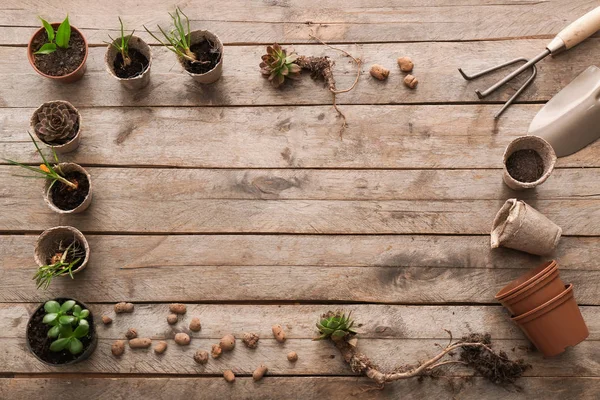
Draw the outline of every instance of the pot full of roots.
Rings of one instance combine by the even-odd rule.
[[[138,90],[147,86],[150,80],[150,71],[152,60],[152,55],[150,47],[147,43],[140,38],[133,35],[134,31],[129,35],[125,35],[122,21],[119,17],[121,28],[119,37],[115,39],[109,36],[112,42],[107,42],[108,46],[105,55],[105,64],[108,71],[112,76],[120,82],[123,87],[132,90]]]
[[[36,72],[42,76],[63,83],[72,83],[82,78],[85,72],[88,53],[88,43],[80,30],[70,25],[68,15],[62,23],[49,23],[40,17],[43,26],[35,32],[29,41],[27,49],[28,60]]]
[[[174,29],[168,32],[159,26],[160,36],[156,35],[144,26],[145,30],[155,39],[164,46],[176,54],[179,62],[186,72],[197,82],[204,84],[209,84],[218,80],[222,74],[223,56],[224,47],[221,41],[214,33],[204,30],[200,30],[190,31],[190,26],[189,19],[180,8],[176,8],[175,14],[171,14]]]
[[[59,100],[44,103],[37,108],[32,115],[30,121],[30,125],[31,129],[42,142],[51,147],[58,153],[66,153],[76,150],[80,144],[81,116],[78,110],[70,102]]]
[[[68,276],[74,279],[74,274],[81,272],[87,265],[89,260],[90,252],[89,244],[83,234],[76,228],[69,226],[59,226],[44,231],[37,239],[34,252],[34,256],[35,260],[38,265],[38,269],[34,277],[38,288],[42,287],[46,289],[55,277],[64,277]]]
[[[553,148],[547,141],[540,137],[530,135],[517,138],[508,145],[503,156],[504,169],[503,174],[503,179],[507,186],[514,190],[523,190],[533,188],[545,182],[553,171],[557,158]]]
[[[71,365],[85,360],[95,351],[98,340],[93,315],[85,304],[75,299],[58,298],[46,302],[37,307],[29,319],[26,330],[27,347],[36,358],[43,363],[52,366]]]

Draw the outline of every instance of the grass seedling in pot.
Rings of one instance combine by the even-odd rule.
[[[56,32],[50,23],[40,17],[39,17],[47,34],[47,42],[37,51],[33,54],[50,54],[56,51],[59,47],[64,49],[68,49],[71,35],[71,28],[68,17],[68,14],[64,21],[59,26]]]
[[[42,288],[47,289],[55,276],[56,277],[67,274],[74,280],[73,270],[78,268],[80,263],[85,258],[85,251],[75,239],[66,247],[62,241],[58,244],[56,252],[52,257],[49,264],[47,265],[40,266],[33,278],[36,282],[37,288]]]
[[[80,339],[86,337],[89,331],[89,324],[86,318],[90,315],[89,310],[83,309],[73,300],[65,301],[62,305],[53,300],[44,303],[44,309],[46,313],[43,318],[43,323],[52,326],[47,334],[48,338],[55,339],[50,345],[50,351],[55,352],[59,352],[67,349],[71,354],[75,355],[81,353],[83,349],[83,345]]]
[[[108,35],[112,42],[104,42],[112,46],[121,54],[122,62],[123,67],[129,66],[131,63],[131,59],[129,56],[129,42],[135,31],[134,29],[128,36],[124,36],[124,29],[123,22],[119,16],[120,28],[120,37],[118,41],[114,39],[109,35]]]
[[[195,53],[191,51],[190,23],[188,18],[178,6],[174,14],[169,13],[170,16],[173,22],[174,28],[168,34],[159,24],[157,27],[164,37],[166,42],[162,40],[155,35],[144,25],[144,29],[157,41],[180,57],[184,58],[191,62],[198,62]],[[182,14],[185,19],[185,25],[181,18]]]

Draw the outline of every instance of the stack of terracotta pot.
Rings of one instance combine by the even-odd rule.
[[[553,260],[545,263],[513,281],[497,293],[495,297],[503,306],[511,312],[513,320],[540,351],[546,356],[554,356],[564,352],[567,347],[574,346],[586,339],[590,334],[575,300],[572,284],[565,285],[559,274],[557,261]]]

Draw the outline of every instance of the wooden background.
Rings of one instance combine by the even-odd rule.
[[[552,177],[538,190],[516,194],[501,183],[501,155],[510,140],[525,134],[531,119],[547,100],[599,58],[600,42],[598,35],[565,54],[540,62],[536,81],[497,123],[492,115],[519,86],[518,80],[481,103],[473,91],[495,82],[499,74],[468,83],[456,72],[459,65],[470,73],[518,56],[533,57],[566,24],[599,4],[595,1],[350,0],[178,1],[193,21],[192,27],[212,30],[225,42],[223,77],[214,85],[198,86],[183,72],[170,51],[154,46],[151,84],[140,92],[126,92],[105,70],[103,60],[108,29],[115,35],[119,16],[147,40],[141,24],[167,26],[175,3],[158,0],[139,1],[126,7],[122,1],[1,1],[0,10],[0,156],[35,164],[39,162],[26,133],[31,112],[44,101],[63,99],[79,107],[83,120],[82,142],[78,151],[62,158],[88,167],[94,181],[94,201],[83,215],[62,217],[49,211],[41,198],[41,185],[13,176],[17,169],[0,164],[0,399],[54,398],[127,399],[231,398],[492,399],[597,399],[600,395],[600,269],[597,260],[600,255],[600,142],[558,162]],[[527,350],[528,343],[492,296],[504,284],[542,260],[510,250],[489,251],[489,234],[492,218],[506,199],[518,195],[562,226],[565,235],[557,251],[563,279],[572,283],[591,334],[588,340],[553,360]],[[353,310],[360,327],[360,345],[376,363],[389,368],[427,358],[446,337],[445,328],[458,336],[482,330],[493,334],[497,347],[534,365],[517,387],[499,388],[477,378],[465,380],[468,371],[455,367],[442,380],[397,382],[380,391],[364,391],[369,381],[353,376],[331,344],[311,341],[317,315],[335,307]],[[62,295],[88,302],[95,315],[112,314],[112,305],[119,301],[136,301],[136,313],[117,317],[111,327],[99,326],[99,347],[87,362],[55,369],[39,363],[26,349],[24,334],[28,317],[38,303]],[[328,91],[308,77],[275,91],[259,74],[258,63],[267,43],[295,44],[299,54],[332,56],[339,89],[348,86],[355,77],[351,61],[309,39],[311,33],[360,57],[364,63],[357,88],[337,99],[350,124],[341,142],[338,123]],[[91,42],[86,76],[76,84],[61,86],[40,77],[29,67],[24,46],[39,24],[36,14],[57,22],[66,14]],[[45,292],[34,289],[34,240],[42,230],[61,224],[73,225],[87,234],[92,250],[90,265],[75,280],[59,279]],[[240,336],[246,330],[261,334],[258,350],[239,349],[201,368],[191,358],[197,348],[207,349],[227,332]],[[162,358],[149,351],[128,351],[117,361],[108,348],[129,326],[154,339],[166,338],[170,346]],[[203,327],[187,349],[177,348],[171,338],[192,316],[200,316]],[[416,91],[407,90],[395,61],[398,56],[411,56],[420,83]],[[165,323],[169,301],[189,302],[187,318],[174,330]],[[392,69],[388,82],[373,81],[367,70],[374,62]],[[270,326],[284,324],[290,339],[282,346],[271,339]],[[268,364],[270,376],[255,384],[249,376],[260,363]],[[240,378],[227,385],[220,373],[232,367]],[[292,349],[300,355],[293,366],[284,357]]]

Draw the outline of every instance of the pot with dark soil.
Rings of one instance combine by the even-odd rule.
[[[85,360],[94,352],[98,340],[95,328],[93,315],[84,303],[71,299],[59,298],[46,302],[38,307],[28,321],[26,332],[27,344],[28,348],[37,359],[46,364],[53,366],[70,365]]]
[[[138,37],[133,35],[134,32],[127,36],[124,34],[123,23],[119,17],[121,25],[121,36],[116,39],[111,39],[105,54],[105,64],[108,72],[120,82],[125,88],[138,91],[149,84],[152,55],[149,45]]]
[[[34,111],[30,120],[31,129],[41,141],[50,146],[58,153],[65,153],[73,151],[77,149],[80,143],[81,117],[77,109],[70,102],[58,100],[44,103]]]
[[[73,275],[80,272],[87,266],[90,254],[90,249],[87,241],[83,234],[75,228],[70,226],[59,226],[44,231],[37,239],[34,252],[34,258],[39,267],[34,277],[38,288],[42,287],[46,289],[55,277],[68,276],[74,279]]]
[[[175,14],[171,15],[175,29],[169,32],[165,32],[159,25],[158,28],[164,40],[162,40],[144,26],[147,32],[164,46],[176,54],[180,63],[186,72],[195,80],[200,83],[207,84],[212,83],[218,80],[222,74],[223,52],[224,48],[222,43],[216,35],[208,31],[202,30],[190,31],[190,26],[188,17],[177,7]],[[185,22],[181,21],[183,16]]]
[[[546,181],[554,169],[557,157],[553,149],[549,143],[540,137],[534,136],[524,136],[513,140],[508,146],[505,151],[503,160],[504,164],[504,170],[503,177],[504,181],[511,189],[518,190],[530,189],[539,185]]]
[[[41,18],[43,26],[34,33],[29,42],[27,52],[29,61],[36,72],[45,77],[64,83],[70,83],[81,79],[85,72],[88,53],[88,47],[87,42],[81,31],[69,24],[68,15],[62,23],[49,23]]]

